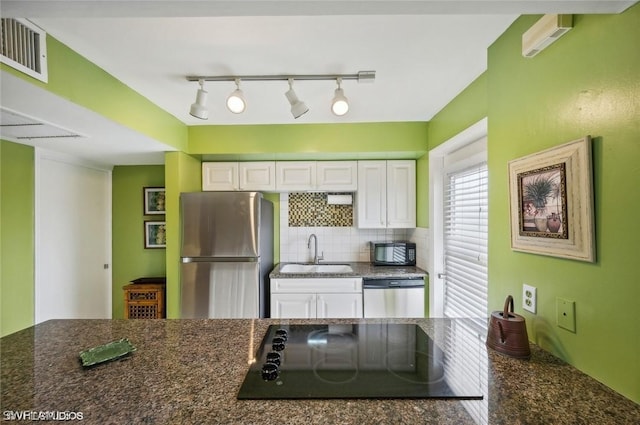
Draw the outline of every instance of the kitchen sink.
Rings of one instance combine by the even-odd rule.
[[[349,265],[341,264],[287,264],[282,266],[280,270],[281,273],[295,273],[299,274],[326,273],[332,273],[336,274],[341,273],[352,273],[353,269]]]

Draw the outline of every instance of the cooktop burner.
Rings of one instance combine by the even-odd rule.
[[[237,399],[297,399],[358,398],[438,398],[483,399],[478,385],[471,385],[471,388],[454,390],[447,384],[445,355],[419,326],[412,324],[337,324],[333,325],[274,325],[270,326],[257,353],[256,362],[252,364],[238,393]]]

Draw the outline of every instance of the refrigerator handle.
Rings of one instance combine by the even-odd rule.
[[[258,257],[181,257],[181,263],[209,262],[257,262],[261,259]]]

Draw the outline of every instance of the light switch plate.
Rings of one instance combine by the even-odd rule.
[[[576,332],[575,313],[575,303],[576,302],[560,298],[556,298],[557,320],[557,325],[560,327],[570,331],[574,333]]]
[[[522,304],[523,309],[528,311],[536,315],[537,303],[537,288],[523,283],[523,293],[522,298],[523,306]]]

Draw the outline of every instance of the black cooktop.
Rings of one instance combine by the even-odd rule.
[[[270,325],[256,356],[256,362],[251,365],[238,394],[237,399],[319,399],[342,398],[437,398],[482,399],[482,394],[478,384],[462,388],[455,384],[456,391],[448,384],[445,354],[418,325],[411,324],[384,324],[289,325]]]

